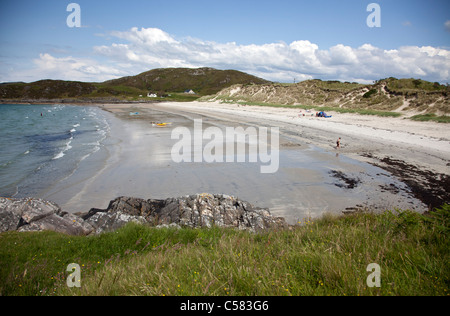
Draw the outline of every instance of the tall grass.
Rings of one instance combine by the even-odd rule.
[[[157,229],[131,224],[116,232],[93,237],[71,237],[50,233],[8,233],[0,235],[1,283],[1,295],[29,294],[34,295],[91,295],[226,296],[269,295],[273,296],[324,295],[448,295],[450,290],[449,244],[450,206],[446,205],[426,216],[411,211],[388,211],[381,214],[363,213],[340,217],[329,215],[317,220],[307,219],[288,230],[270,231],[255,233],[220,228],[202,229]],[[82,267],[81,288],[68,288],[65,283],[67,265],[73,261]],[[365,270],[370,263],[378,263],[381,268],[381,288],[368,288],[366,280],[370,273]]]
[[[384,111],[367,109],[359,108],[343,108],[327,106],[298,105],[290,105],[278,104],[259,102],[236,102],[242,105],[255,106],[263,106],[274,107],[291,108],[309,110],[313,109],[317,111],[331,112],[344,113],[351,113],[363,115],[374,115],[384,117],[399,117],[403,114],[396,112]]]
[[[411,120],[420,121],[432,121],[440,123],[450,123],[450,116],[444,116],[446,115],[440,116],[438,116],[434,114],[424,114],[422,115],[417,115],[413,116],[410,118]]]

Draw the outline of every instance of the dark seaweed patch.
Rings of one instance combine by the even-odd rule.
[[[360,182],[361,182],[359,178],[355,179],[350,177],[346,175],[341,171],[331,170],[330,172],[331,176],[332,176],[340,180],[340,182],[334,184],[338,187],[349,189],[353,189],[357,187]]]

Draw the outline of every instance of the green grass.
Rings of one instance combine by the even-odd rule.
[[[278,104],[259,102],[236,102],[242,105],[255,106],[265,106],[274,107],[291,108],[295,108],[307,110],[311,110],[328,112],[347,113],[352,113],[362,115],[374,115],[384,117],[400,117],[401,113],[396,112],[373,110],[369,109],[349,108],[344,108],[325,106],[300,105],[288,105]]]
[[[425,114],[421,115],[417,115],[413,116],[410,118],[411,120],[420,121],[432,121],[440,123],[450,123],[450,116],[438,116],[434,114]]]
[[[95,83],[55,80],[42,80],[30,83],[9,83],[0,85],[0,94],[3,99],[48,99],[71,98],[116,98],[126,100],[130,99],[133,100],[139,98],[139,95],[146,96],[148,92],[163,94],[169,94],[172,92],[182,93],[187,89],[192,89],[200,95],[205,95],[214,94],[227,87],[236,84],[268,83],[268,81],[239,71],[231,70],[218,70],[210,68],[191,69],[189,68],[166,68],[164,69],[155,69],[133,76],[129,76],[107,81],[100,83]],[[176,94],[174,100],[177,101],[181,98],[183,102],[189,99]]]
[[[194,95],[183,93],[168,93],[169,97],[168,95],[164,100],[166,101],[183,102],[191,102],[196,100],[201,97],[199,96],[201,95]]]
[[[448,90],[448,87],[446,85],[442,85],[437,82],[429,82],[424,80],[411,78],[409,79],[404,79],[388,78],[384,80],[387,82],[388,87],[391,91],[404,92],[422,91],[433,92],[443,92]]]
[[[364,98],[369,98],[373,95],[377,93],[379,91],[376,89],[371,89],[371,90],[364,94],[363,97]]]
[[[204,229],[157,229],[134,224],[130,224],[116,232],[90,237],[71,237],[55,233],[20,233],[12,232],[0,234],[0,295],[144,295],[171,296],[180,295],[197,296],[212,295],[219,296],[272,295],[276,296],[305,295],[450,295],[450,254],[449,250],[450,206],[446,205],[426,216],[408,211],[387,211],[381,214],[363,213],[339,217],[329,215],[317,220],[305,220],[290,230],[272,231],[257,233],[218,228]],[[81,288],[68,288],[65,281],[69,273],[65,271],[69,263],[78,263],[81,267]],[[381,268],[381,288],[368,288],[366,281],[368,276],[367,265],[377,263]]]

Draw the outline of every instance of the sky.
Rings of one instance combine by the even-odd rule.
[[[156,68],[176,67],[230,69],[242,71],[271,81],[288,82],[316,79],[369,83],[386,77],[407,78],[419,78],[433,82],[450,83],[450,0],[444,0],[308,0],[126,0],[0,0],[0,82],[24,81],[29,82],[44,79],[55,79],[97,82],[138,74]],[[79,4],[81,27],[70,27],[66,19],[75,12],[66,10],[70,3]],[[378,4],[377,9],[367,10],[371,3]],[[368,21],[377,24],[370,28]]]

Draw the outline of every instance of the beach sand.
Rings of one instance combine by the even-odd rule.
[[[425,212],[430,204],[448,200],[448,181],[450,165],[450,129],[447,125],[429,122],[416,122],[399,118],[391,118],[333,113],[333,118],[317,118],[306,112],[295,109],[247,106],[214,102],[191,102],[184,103],[124,104],[100,105],[107,113],[111,129],[103,150],[90,159],[97,160],[84,163],[75,174],[47,197],[59,203],[63,209],[72,212],[85,212],[92,208],[106,208],[110,200],[120,196],[161,199],[199,193],[216,193],[233,195],[260,207],[268,207],[273,215],[285,217],[288,222],[295,223],[306,218],[367,207],[378,210],[400,208]],[[280,127],[280,166],[278,172],[271,174],[261,174],[260,163],[216,163],[174,162],[171,156],[171,149],[177,141],[170,138],[175,127],[187,127],[192,131],[195,119],[203,119],[203,128],[214,126],[223,129],[227,127]],[[153,126],[150,122],[171,122],[165,127]],[[336,140],[341,137],[341,149],[336,149]],[[140,115],[129,115],[137,111]]]

